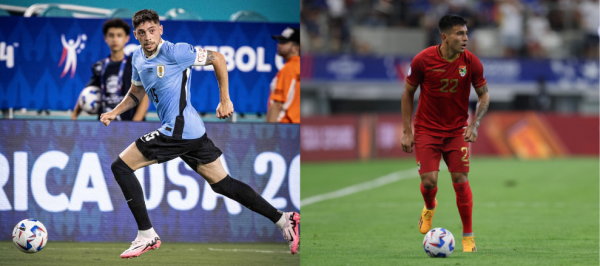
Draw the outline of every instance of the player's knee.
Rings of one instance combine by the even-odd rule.
[[[135,172],[120,158],[120,157],[116,157],[118,158],[111,164],[111,169],[116,179],[118,176],[125,175]]]
[[[428,190],[434,189],[437,185],[437,181],[435,179],[431,178],[422,178],[422,183],[424,188]]]
[[[451,174],[453,183],[463,183],[468,181],[468,178],[467,173],[453,173]]]

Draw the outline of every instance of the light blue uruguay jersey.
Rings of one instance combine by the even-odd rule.
[[[132,54],[132,83],[138,86],[143,86],[150,100],[155,106],[162,125],[158,130],[163,134],[178,139],[196,139],[205,134],[205,125],[190,101],[191,65],[205,65],[207,51],[203,49],[196,50],[192,45],[185,43],[179,43],[175,44],[167,41],[161,40],[156,52],[147,59],[140,45]]]

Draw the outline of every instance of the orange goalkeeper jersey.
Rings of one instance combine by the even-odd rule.
[[[300,123],[300,56],[293,56],[283,67],[271,82],[270,89],[269,105],[274,101],[283,102],[283,110],[278,114],[277,121],[283,123]]]

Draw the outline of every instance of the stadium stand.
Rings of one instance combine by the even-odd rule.
[[[375,0],[361,1],[346,1],[304,0],[301,15],[301,34],[303,42],[303,109],[303,116],[343,113],[352,110],[356,112],[365,111],[399,112],[404,81],[412,58],[424,48],[441,43],[436,23],[444,14],[456,14],[464,17],[468,20],[469,42],[467,49],[482,59],[491,94],[491,110],[538,110],[538,98],[549,97],[548,111],[570,112],[595,114],[600,110],[598,100],[598,52],[599,10],[598,1],[542,1],[538,0],[516,1],[457,1],[451,0],[417,1],[410,0],[400,1]]]

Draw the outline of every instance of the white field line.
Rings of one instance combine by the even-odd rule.
[[[402,180],[407,179],[419,177],[418,170],[417,168],[409,169],[391,173],[387,175],[377,178],[373,180],[351,186],[335,191],[319,195],[314,196],[301,200],[301,208],[318,202],[342,197],[357,193],[363,191],[372,189]],[[441,166],[439,170],[444,170]]]
[[[249,249],[224,249],[208,248],[209,251],[213,251],[230,252],[244,252],[263,253],[291,253],[288,251],[279,251],[267,250]]]

